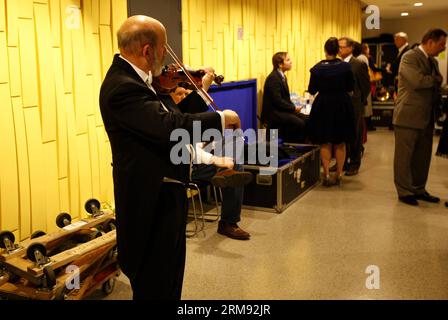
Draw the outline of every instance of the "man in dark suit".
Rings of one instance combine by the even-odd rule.
[[[393,61],[392,64],[388,64],[386,68],[387,71],[392,74],[394,81],[395,89],[395,93],[397,93],[398,89],[398,76],[399,68],[403,55],[410,49],[408,41],[408,37],[406,33],[402,32],[399,32],[394,35],[394,43],[398,51],[397,55]]]
[[[116,210],[118,258],[122,270],[130,279],[134,299],[180,299],[184,272],[185,256],[186,196],[183,186],[172,181],[189,179],[189,165],[175,166],[170,159],[170,150],[174,143],[169,141],[171,133],[174,129],[181,128],[187,130],[191,138],[193,129],[193,121],[200,121],[202,131],[209,129],[223,130],[226,126],[241,127],[237,114],[229,110],[219,113],[210,113],[186,114],[170,112],[158,98],[152,86],[152,77],[160,75],[166,53],[167,36],[164,26],[157,20],[144,16],[133,16],[126,20],[117,33],[120,55],[115,55],[112,65],[106,75],[100,91],[100,106],[105,128],[109,137],[112,151],[114,190]]]
[[[402,58],[405,53],[410,49],[408,41],[408,37],[406,33],[402,32],[401,32],[394,34],[394,43],[398,50],[397,56],[396,57],[392,63],[391,66],[390,70],[394,76],[394,78],[398,78],[399,67]]]
[[[266,123],[270,129],[278,129],[280,137],[287,142],[303,142],[306,137],[306,121],[299,116],[302,107],[294,105],[290,98],[290,93],[285,72],[291,70],[292,64],[291,60],[287,52],[278,52],[272,57],[273,70],[266,79],[264,87],[261,118],[262,122]]]
[[[435,114],[436,108],[440,103],[440,87],[443,79],[440,73],[437,60],[433,58],[445,50],[447,33],[440,29],[432,29],[424,35],[420,46],[407,52],[403,57],[399,70],[398,93],[393,119],[395,138],[394,173],[394,178],[399,200],[410,205],[418,205],[418,200],[437,203],[440,199],[429,194],[426,189],[426,184],[429,171],[432,151]]]
[[[339,39],[339,45],[340,49],[339,54],[344,61],[351,64],[354,77],[354,91],[352,97],[352,101],[354,109],[355,129],[355,136],[351,143],[348,144],[346,167],[345,175],[350,176],[357,175],[361,164],[362,148],[362,135],[364,122],[363,119],[368,96],[370,92],[370,80],[367,65],[354,57],[353,55],[354,41],[346,36]]]

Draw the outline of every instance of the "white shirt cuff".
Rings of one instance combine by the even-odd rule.
[[[201,143],[197,143],[196,146],[196,163],[199,164],[204,164],[208,165],[212,164],[212,159],[213,155],[210,153],[203,150],[203,144]]]

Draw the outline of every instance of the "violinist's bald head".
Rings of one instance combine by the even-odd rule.
[[[121,54],[139,56],[141,53],[143,47],[148,44],[153,48],[154,48],[159,41],[166,41],[166,32],[165,28],[160,21],[150,17],[142,15],[136,15],[128,18],[121,26],[117,33],[118,44]]]

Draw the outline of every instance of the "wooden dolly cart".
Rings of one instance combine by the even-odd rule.
[[[117,258],[116,235],[114,213],[109,210],[101,210],[99,200],[91,199],[86,202],[85,209],[91,216],[71,224],[71,216],[67,213],[61,213],[56,220],[59,230],[50,234],[40,231],[34,232],[31,238],[15,245],[14,233],[7,231],[0,232],[0,297],[4,299],[71,300],[79,300],[89,295],[100,287],[106,295],[113,291],[116,279],[120,273]]]

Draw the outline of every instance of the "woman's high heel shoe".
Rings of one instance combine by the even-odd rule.
[[[335,181],[335,185],[341,185],[342,179],[342,174],[341,174],[337,176]]]
[[[325,175],[323,182],[323,186],[328,187],[332,186],[332,181],[331,183],[330,177],[328,174],[326,177]]]

